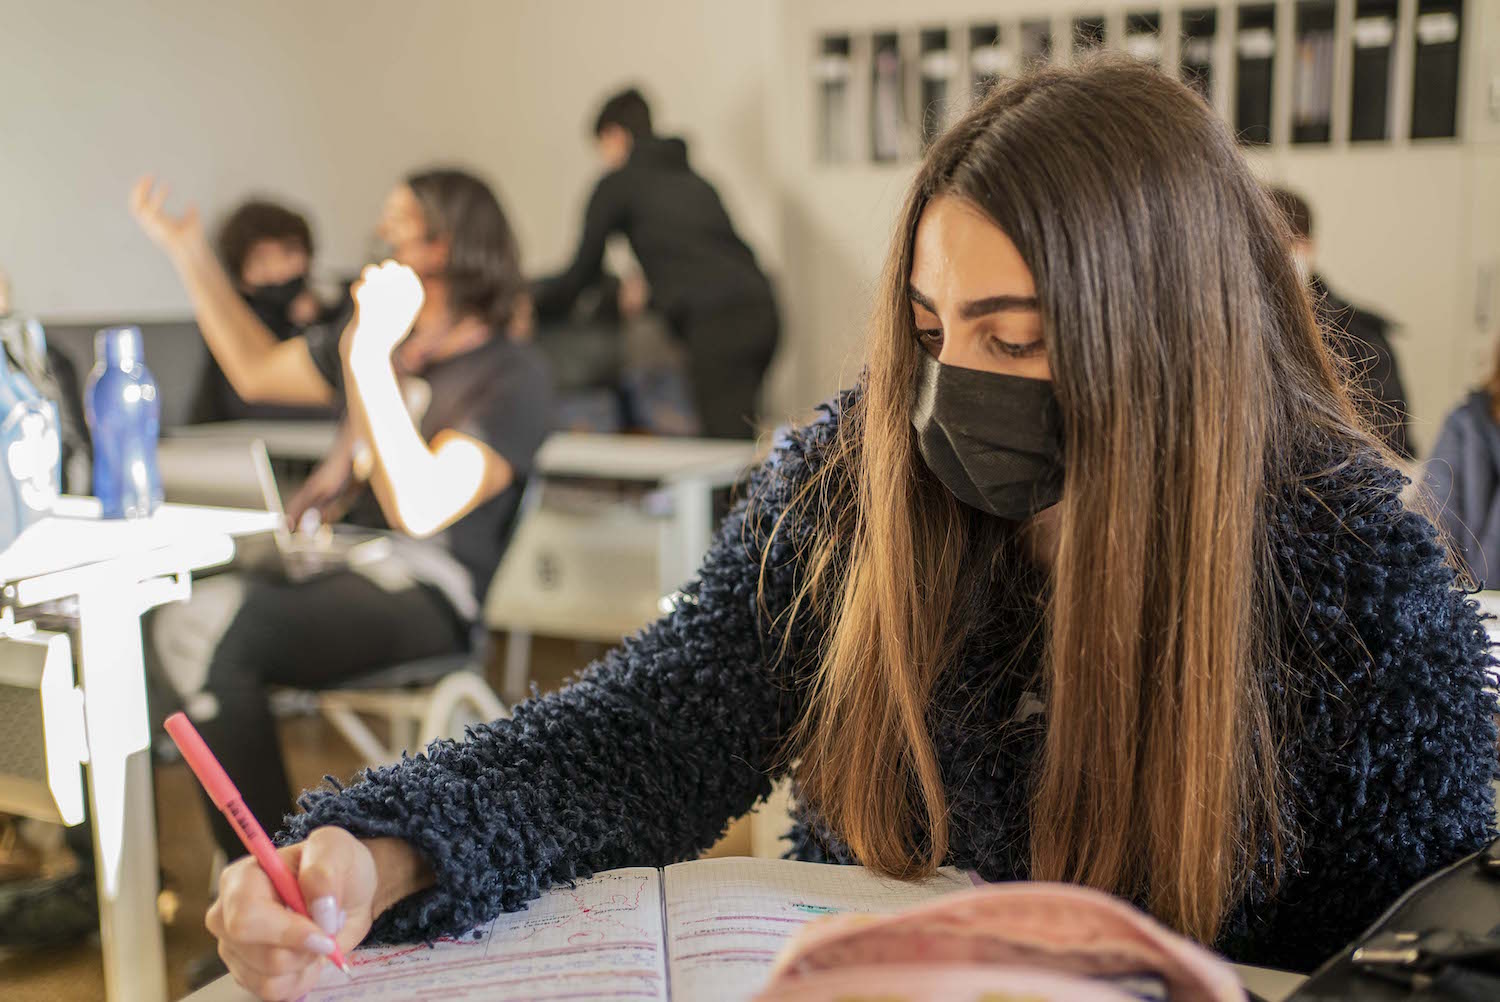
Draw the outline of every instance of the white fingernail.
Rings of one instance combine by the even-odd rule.
[[[333,896],[324,896],[314,900],[310,906],[310,915],[314,922],[329,936],[334,936],[340,931],[342,924],[339,919],[339,907]]]
[[[308,935],[305,941],[305,946],[307,950],[323,956],[331,955],[337,947],[334,940],[326,936],[313,933]]]

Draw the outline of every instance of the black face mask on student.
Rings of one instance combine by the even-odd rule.
[[[252,286],[245,294],[246,302],[262,321],[275,332],[279,334],[295,326],[288,315],[292,304],[307,288],[307,275],[300,275],[284,282],[270,285]]]
[[[924,352],[919,366],[911,422],[916,431],[919,450],[928,468],[960,501],[1002,519],[1022,521],[1057,503],[1061,496],[1063,479],[1061,414],[1050,381],[965,369],[943,364]]]

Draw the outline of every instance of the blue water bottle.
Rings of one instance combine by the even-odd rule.
[[[85,399],[86,414],[94,445],[93,485],[105,518],[136,518],[149,516],[162,502],[164,494],[156,454],[160,423],[160,404],[153,376],[144,364],[142,334],[137,326],[124,326],[101,329],[95,337],[96,363],[90,374]]]
[[[60,490],[61,446],[57,411],[54,405],[45,399],[20,369],[13,366],[4,351],[0,351],[0,461],[0,548],[7,546],[29,525],[46,515],[54,508]]]

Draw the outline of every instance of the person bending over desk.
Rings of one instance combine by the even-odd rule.
[[[298,582],[266,576],[224,575],[196,585],[194,600],[153,621],[152,637],[160,659],[207,741],[233,776],[255,817],[273,830],[292,802],[265,690],[271,685],[321,688],[402,661],[463,651],[498,562],[523,479],[546,432],[551,407],[549,375],[535,348],[509,334],[525,298],[518,251],[504,212],[485,183],[456,169],[413,173],[387,196],[379,229],[406,270],[367,268],[350,325],[315,327],[281,342],[249,310],[205,243],[193,209],[175,217],[164,208],[165,190],[142,178],[132,193],[132,210],[144,230],[167,252],[191,297],[204,338],[235,390],[247,400],[322,405],[345,393],[349,441],[367,444],[375,511],[359,521],[393,527],[393,557],[371,568],[345,569]],[[348,448],[316,470],[310,489],[322,496],[295,506],[339,504],[353,481]],[[425,413],[409,418],[396,373],[427,388]],[[217,842],[232,859],[245,852],[221,814],[209,807]]]
[[[1354,410],[1320,336],[1285,228],[1226,127],[1189,88],[1135,63],[1092,61],[1082,68],[1044,70],[1000,87],[933,143],[900,214],[875,309],[864,376],[810,424],[782,436],[672,613],[595,664],[572,686],[518,706],[514,715],[341,788],[308,793],[280,840],[322,927],[283,908],[253,862],[229,867],[207,921],[234,976],[265,998],[296,998],[318,978],[317,937],[417,941],[468,928],[586,872],[692,858],[788,772],[798,780],[794,854],[913,879],[950,863],[991,880],[1069,880],[1114,892],[1240,962],[1305,970],[1344,943],[1412,882],[1491,837],[1496,734],[1486,635],[1427,519],[1404,507],[1391,453]]]
[[[654,135],[649,107],[639,91],[631,89],[611,97],[598,114],[594,128],[597,151],[607,170],[591,194],[575,258],[565,271],[537,282],[533,290],[538,318],[550,322],[566,317],[580,293],[599,280],[608,236],[623,231],[649,282],[651,300],[686,348],[693,395],[703,436],[718,438],[753,438],[758,394],[779,337],[779,319],[771,287],[751,251],[736,232],[715,189],[689,166],[685,142]]]

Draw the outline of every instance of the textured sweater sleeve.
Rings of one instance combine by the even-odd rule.
[[[1238,960],[1300,970],[1310,969],[1357,936],[1403,891],[1434,870],[1482,847],[1493,836],[1496,741],[1493,659],[1477,606],[1458,590],[1430,522],[1404,509],[1392,489],[1367,492],[1319,530],[1286,537],[1285,565],[1299,567],[1302,582],[1291,586],[1296,685],[1294,739],[1284,752],[1298,837],[1280,887],[1256,908],[1227,950]]]
[[[676,610],[598,661],[566,689],[519,704],[512,718],[474,728],[465,741],[437,740],[421,755],[370,771],[348,788],[308,792],[280,841],[297,841],[318,825],[338,825],[361,837],[394,836],[410,842],[432,867],[437,885],[402,902],[378,919],[371,938],[391,942],[455,933],[522,906],[550,886],[601,870],[626,865],[660,865],[692,857],[719,838],[728,822],[770,791],[782,739],[798,708],[789,673],[777,669],[779,645],[757,600],[762,556],[777,519],[806,479],[833,420],[826,419],[782,439],[719,531],[696,581],[687,586]],[[777,533],[768,560],[767,604],[774,613],[790,594],[797,565],[793,534]]]

